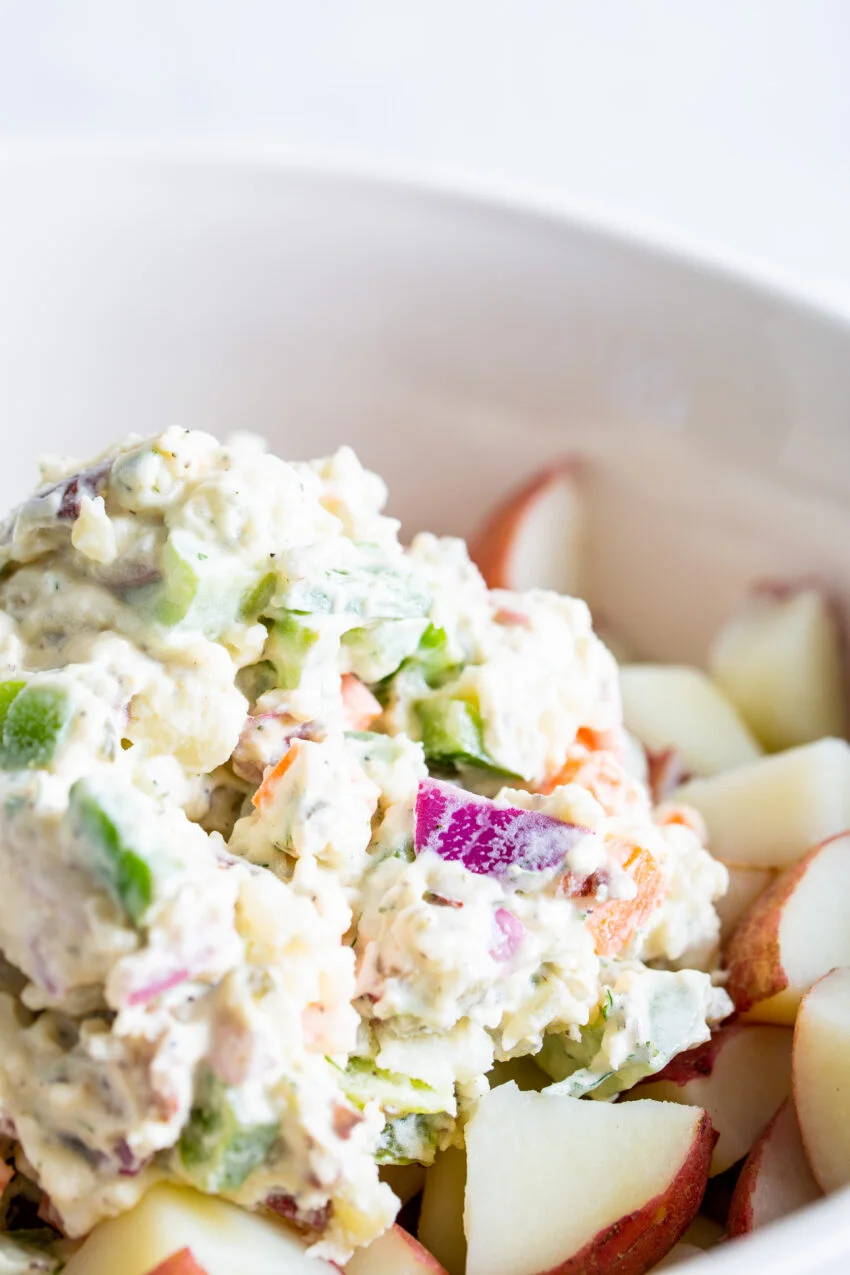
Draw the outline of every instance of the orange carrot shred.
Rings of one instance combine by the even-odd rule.
[[[298,753],[301,741],[293,740],[287,751],[277,764],[267,772],[252,798],[252,803],[257,810],[262,811],[267,809],[273,798],[282,777],[294,761]]]

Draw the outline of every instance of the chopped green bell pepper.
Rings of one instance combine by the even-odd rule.
[[[180,1160],[188,1177],[198,1189],[211,1194],[237,1190],[250,1174],[266,1160],[279,1132],[278,1122],[242,1124],[236,1116],[226,1086],[209,1073],[205,1073],[200,1082],[189,1118],[183,1129],[178,1145]]]

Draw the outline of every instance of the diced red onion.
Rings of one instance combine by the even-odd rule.
[[[165,974],[148,984],[131,992],[126,999],[129,1006],[135,1006],[145,1004],[167,991],[187,980],[190,976],[189,971],[185,969],[179,969]]]
[[[414,846],[417,854],[430,850],[445,860],[460,861],[471,872],[499,877],[509,876],[513,870],[546,871],[562,867],[567,853],[591,831],[584,826],[566,823],[539,812],[501,806],[490,800],[470,794],[450,783],[429,779],[420,783],[417,795]]]
[[[498,908],[494,915],[496,938],[490,950],[490,954],[493,959],[502,962],[509,961],[523,943],[526,932],[522,923],[508,909]]]

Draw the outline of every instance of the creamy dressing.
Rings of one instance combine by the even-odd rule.
[[[347,449],[310,465],[283,463],[246,437],[222,446],[207,435],[173,429],[153,440],[133,440],[88,464],[50,462],[43,487],[9,518],[0,537],[0,950],[22,976],[21,992],[0,994],[0,1114],[71,1236],[132,1205],[154,1180],[168,1177],[293,1219],[321,1255],[340,1261],[391,1223],[398,1201],[378,1177],[378,1163],[431,1160],[437,1148],[457,1142],[494,1061],[535,1054],[577,1092],[616,1091],[702,1039],[731,1006],[711,979],[719,931],[713,901],[726,890],[726,871],[707,854],[696,823],[668,822],[654,809],[623,736],[616,663],[596,636],[585,603],[545,592],[489,593],[461,542],[422,535],[403,549],[395,522],[381,514],[386,489]],[[581,828],[562,861],[487,874],[415,843],[417,793],[431,772],[516,814],[532,812]],[[637,920],[641,886],[635,864],[651,865],[654,892]]]

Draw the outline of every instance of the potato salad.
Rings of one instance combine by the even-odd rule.
[[[532,1055],[559,1093],[608,1100],[705,1040],[733,1007],[715,974],[726,868],[707,853],[701,816],[684,804],[653,804],[643,752],[624,729],[617,667],[582,601],[545,591],[488,590],[461,541],[422,534],[403,546],[397,522],[382,513],[387,491],[348,448],[313,463],[284,463],[247,435],[223,445],[207,434],[172,428],[154,439],[131,439],[90,462],[46,460],[39,488],[10,515],[0,533],[0,1108],[3,1155],[55,1230],[72,1238],[129,1209],[157,1182],[178,1183],[290,1221],[318,1257],[342,1263],[390,1227],[400,1206],[382,1167],[433,1161],[439,1150],[464,1144],[464,1128],[499,1064]]]

